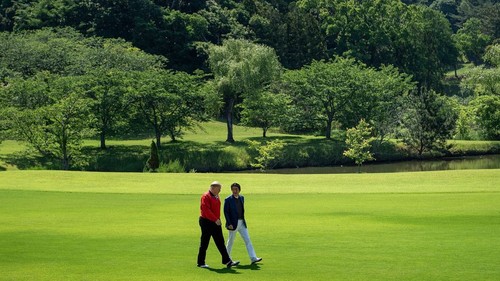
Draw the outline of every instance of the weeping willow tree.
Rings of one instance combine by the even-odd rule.
[[[280,78],[282,72],[282,68],[274,49],[263,45],[255,44],[249,41],[232,39],[224,41],[222,45],[211,45],[208,50],[208,62],[214,76],[215,89],[223,99],[224,103],[227,126],[227,142],[234,142],[233,133],[233,121],[234,109],[237,102],[249,98],[260,92],[272,83]]]

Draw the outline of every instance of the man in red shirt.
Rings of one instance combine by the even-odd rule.
[[[201,213],[199,220],[199,224],[201,228],[201,233],[200,244],[197,262],[197,266],[203,268],[208,268],[209,266],[205,263],[206,253],[211,237],[213,237],[215,243],[222,257],[222,263],[224,264],[229,268],[238,265],[239,261],[234,262],[230,258],[224,243],[224,239],[222,231],[220,216],[220,211],[221,203],[218,195],[219,195],[221,188],[221,183],[215,181],[210,184],[210,189],[201,196],[201,203],[200,207]]]

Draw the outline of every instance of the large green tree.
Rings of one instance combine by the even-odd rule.
[[[425,6],[405,5],[399,0],[350,1],[340,0],[325,1],[311,0],[297,0],[297,6],[315,15],[318,19],[326,38],[327,51],[331,55],[337,55],[353,57],[371,66],[378,67],[383,64],[391,64],[397,67],[403,72],[411,75],[422,86],[438,88],[444,72],[456,62],[457,52],[451,37],[452,31],[449,23],[441,13]]]
[[[242,109],[241,116],[241,123],[246,126],[262,128],[262,137],[267,137],[267,131],[273,127],[279,127],[285,120],[289,110],[290,98],[283,94],[270,91],[264,91],[260,93],[256,93],[252,98],[248,98],[243,101],[241,105]]]
[[[183,72],[175,72],[164,70],[157,70],[153,71],[136,72],[134,91],[129,95],[129,99],[133,101],[146,123],[153,128],[156,140],[156,145],[161,149],[161,138],[163,134],[167,134],[173,141],[182,136],[182,131],[193,126],[196,122],[205,120],[205,97],[199,90],[199,84],[197,77],[188,74]]]
[[[96,117],[93,127],[99,132],[101,149],[106,149],[106,138],[110,133],[115,133],[125,126],[129,118],[128,111],[131,105],[130,99],[125,98],[133,91],[133,87],[136,85],[132,75],[128,71],[124,71],[115,69],[98,69],[88,73],[85,77],[85,87],[87,96],[93,100],[92,111]]]
[[[282,67],[278,60],[276,53],[272,48],[244,40],[227,40],[221,45],[211,45],[208,50],[209,57],[208,62],[214,77],[215,88],[222,98],[224,102],[227,127],[227,142],[234,142],[233,131],[233,122],[235,105],[240,101],[262,91],[272,83],[278,80],[282,71]]]
[[[441,151],[446,148],[446,140],[452,137],[458,115],[448,97],[440,95],[432,90],[421,89],[408,94],[403,116],[401,119],[403,142],[412,150],[417,153],[418,156],[422,156],[426,152],[437,151]]]
[[[19,140],[25,141],[28,145],[44,156],[60,162],[60,168],[65,170],[85,164],[84,157],[81,152],[82,139],[93,136],[94,132],[89,125],[93,122],[93,116],[91,112],[92,101],[85,97],[81,77],[73,76],[63,77],[45,73],[41,73],[32,78],[24,79],[16,79],[0,89],[2,107],[0,116],[2,120],[8,122],[9,135]]]
[[[121,39],[108,39],[96,37],[86,37],[71,28],[46,28],[40,30],[16,32],[9,33],[5,32],[0,33],[0,44],[2,51],[0,58],[0,79],[10,76],[30,77],[39,72],[44,71],[65,76],[70,75],[81,75],[96,69],[117,69],[126,71],[135,70],[144,70],[152,68],[160,68],[164,66],[166,61],[163,57],[151,55],[144,52]]]
[[[484,55],[486,46],[490,43],[491,39],[488,35],[482,33],[480,27],[480,20],[476,18],[471,18],[465,22],[463,26],[457,32],[453,37],[459,50],[464,57],[469,61],[477,65],[482,63],[482,56]]]
[[[284,89],[288,94],[297,108],[293,116],[299,126],[310,126],[314,129],[317,122],[323,123],[323,131],[327,139],[331,139],[331,133],[334,123],[343,128],[355,126],[362,117],[368,120],[374,120],[376,124],[380,126],[380,134],[384,132],[383,126],[390,121],[392,108],[388,103],[395,102],[398,96],[402,95],[413,87],[408,76],[400,73],[392,67],[387,67],[380,71],[369,67],[352,59],[337,57],[332,62],[315,61],[310,65],[299,70],[287,71],[284,77]],[[306,124],[299,124],[305,120]]]

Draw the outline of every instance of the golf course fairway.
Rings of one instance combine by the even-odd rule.
[[[219,174],[189,173],[176,174],[144,173],[104,173],[49,171],[0,171],[0,280],[308,280],[500,280],[500,169],[402,173],[370,174],[287,175],[223,173]],[[221,199],[229,196],[231,182],[240,182],[245,200],[245,214],[251,238],[258,256],[264,258],[260,264],[251,265],[242,239],[238,234],[233,250],[233,259],[242,261],[240,265],[226,270],[212,240],[207,253],[208,269],[196,268],[196,259],[200,235],[198,223],[200,196],[215,179],[222,183]]]

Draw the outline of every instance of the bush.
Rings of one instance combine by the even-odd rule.
[[[167,163],[161,162],[157,171],[161,173],[183,173],[186,171],[184,166],[183,166],[179,160],[172,160],[174,161],[170,161]]]

